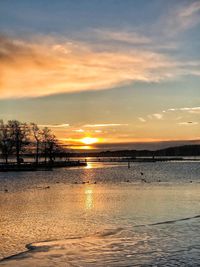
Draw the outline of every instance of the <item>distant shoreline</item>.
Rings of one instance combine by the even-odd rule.
[[[45,162],[45,155],[41,153],[38,156],[39,163],[36,163],[36,153],[23,153],[23,162],[19,164],[15,163],[15,158],[11,155],[8,160],[7,165],[1,157],[0,164],[0,172],[11,171],[31,171],[44,170],[42,171],[50,170],[55,168],[70,167],[87,166],[86,158],[94,158],[90,161],[95,162],[153,162],[176,161],[183,161],[185,160],[200,161],[200,145],[183,145],[185,146],[171,147],[155,151],[149,150],[119,150],[115,151],[85,152],[68,152],[67,150],[59,153],[54,153],[54,160]],[[191,159],[187,157],[189,157],[194,157]]]
[[[84,152],[76,151],[72,151],[70,152],[66,150],[65,152],[58,153],[54,153],[55,157],[58,158],[64,158],[85,157],[130,157],[134,158],[139,157],[184,157],[188,156],[195,157],[200,157],[200,145],[184,145],[182,146],[169,147],[167,148],[156,150],[115,150],[97,151],[82,151]],[[33,157],[36,155],[34,154],[24,154],[25,157]],[[45,156],[42,154],[39,154],[40,159],[41,158]]]

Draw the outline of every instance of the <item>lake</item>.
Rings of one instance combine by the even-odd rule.
[[[0,259],[14,255],[16,255],[0,262],[2,266],[119,266],[200,266],[200,163],[196,161],[175,162],[132,163],[129,170],[126,163],[88,163],[87,167],[57,169],[53,171],[39,172],[0,173]]]

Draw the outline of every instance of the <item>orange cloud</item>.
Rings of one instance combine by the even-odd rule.
[[[165,55],[150,51],[144,50],[144,51],[135,49],[127,51],[123,50],[111,51],[96,51],[91,45],[78,42],[60,41],[48,37],[36,39],[35,42],[13,39],[1,35],[0,40],[0,98],[38,97],[58,93],[65,93],[78,92],[88,90],[95,90],[106,89],[125,84],[129,84],[135,81],[152,82],[158,82],[181,74],[181,64],[174,61]],[[186,69],[183,74],[187,74]]]

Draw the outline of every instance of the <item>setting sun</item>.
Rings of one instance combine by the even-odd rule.
[[[93,144],[98,142],[100,140],[98,138],[86,137],[84,138],[82,138],[81,141],[82,143],[88,145]]]

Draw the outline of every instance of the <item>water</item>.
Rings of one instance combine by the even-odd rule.
[[[52,172],[8,173],[0,173],[0,257],[4,258],[15,254],[19,254],[1,262],[1,266],[200,266],[200,193],[200,166],[199,162],[189,162],[132,163],[129,170],[126,164],[114,164],[92,163],[86,168],[58,169]],[[140,179],[146,179],[146,183]],[[6,188],[8,192],[4,192]]]

